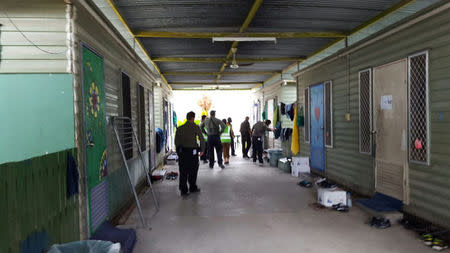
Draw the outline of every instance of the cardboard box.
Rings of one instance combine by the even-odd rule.
[[[347,203],[347,192],[343,190],[339,189],[332,190],[325,188],[318,188],[317,192],[318,198],[318,203],[326,207],[331,207],[332,205],[339,204],[341,203],[346,205]]]
[[[295,177],[299,177],[299,174],[302,173],[310,173],[309,158],[310,157],[292,157],[291,170],[291,175]]]

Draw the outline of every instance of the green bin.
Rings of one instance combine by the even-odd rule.
[[[278,161],[283,155],[283,150],[281,149],[269,149],[268,152],[269,154],[270,166],[275,167],[279,166],[278,165]]]

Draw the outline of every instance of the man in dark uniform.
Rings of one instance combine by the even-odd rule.
[[[187,122],[177,129],[175,139],[176,150],[179,157],[179,170],[180,174],[179,181],[179,189],[182,196],[186,196],[192,193],[200,192],[200,188],[197,187],[196,183],[199,166],[199,158],[203,153],[205,149],[205,142],[200,128],[194,123],[195,117],[195,113],[192,111],[186,114]],[[188,189],[187,182],[189,182],[189,187]],[[199,148],[198,139],[200,143],[200,147]]]
[[[248,153],[249,150],[251,146],[251,136],[252,134],[249,121],[249,117],[247,116],[245,119],[245,121],[241,123],[240,129],[242,144],[242,148],[243,158],[249,158]]]
[[[213,109],[210,113],[210,117],[207,118],[199,125],[202,130],[205,126],[208,138],[208,150],[207,150],[209,157],[209,167],[212,169],[214,166],[214,149],[216,149],[217,156],[218,162],[220,168],[224,169],[222,154],[222,144],[220,139],[220,135],[222,134],[226,127],[224,123],[220,120],[215,117],[216,112]]]

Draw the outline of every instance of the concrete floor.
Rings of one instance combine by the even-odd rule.
[[[223,171],[216,166],[213,171],[201,164],[197,182],[202,192],[183,199],[179,195],[177,188],[178,181],[164,181],[153,185],[162,207],[155,216],[150,193],[142,197],[143,209],[151,229],[142,228],[137,211],[134,210],[127,222],[127,226],[137,228],[138,240],[134,253],[159,253],[222,253],[239,252],[254,253],[274,252],[278,253],[321,252],[361,253],[432,252],[429,248],[425,247],[415,234],[404,229],[399,224],[384,230],[372,228],[366,224],[368,218],[359,208],[353,207],[349,213],[340,213],[326,209],[317,209],[310,205],[315,202],[314,190],[302,188],[295,184],[300,180],[267,165],[260,167],[247,160],[233,157],[230,165]],[[177,166],[167,166],[166,170],[176,170]]]

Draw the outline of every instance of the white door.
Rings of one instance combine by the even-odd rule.
[[[405,59],[398,61],[374,68],[373,100],[375,140],[376,140],[376,156],[375,160],[376,180],[376,191],[391,196],[400,200],[404,200],[405,180],[405,174],[407,171],[407,139],[406,135],[407,125],[407,61]]]

